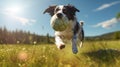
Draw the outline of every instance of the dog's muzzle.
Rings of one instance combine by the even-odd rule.
[[[57,13],[57,15],[56,13],[57,17],[61,19],[63,17],[62,13]]]

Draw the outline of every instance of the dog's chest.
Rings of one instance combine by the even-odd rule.
[[[55,35],[57,35],[65,39],[71,39],[73,35],[73,29],[75,25],[75,22],[71,21],[70,20],[68,26],[66,30],[61,32],[57,31],[55,31]]]

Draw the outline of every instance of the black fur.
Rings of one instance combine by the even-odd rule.
[[[77,34],[80,28],[80,25],[77,21],[76,24],[73,30],[73,33],[76,34]]]
[[[69,4],[65,6],[64,5],[63,12],[66,16],[67,16],[69,20],[74,20],[75,18],[74,17],[76,12],[79,12],[79,10],[73,6]],[[49,8],[48,8],[43,12],[45,13],[49,13],[52,17],[58,10],[59,12],[59,8],[55,7],[58,5],[53,5],[55,6],[49,6]]]
[[[43,14],[48,13],[52,16],[54,15],[54,11],[57,5],[52,5],[54,6],[49,6],[49,8],[48,8],[42,13],[45,13]]]
[[[79,12],[79,10],[73,6],[68,4],[67,6],[64,6],[66,11],[63,10],[63,13],[65,13],[69,20],[74,20],[75,18],[74,17],[76,12]]]

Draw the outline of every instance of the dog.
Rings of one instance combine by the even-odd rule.
[[[72,42],[72,50],[75,55],[78,51],[77,46],[77,39],[79,39],[81,43],[80,42],[80,46],[81,48],[83,43],[84,37],[83,22],[80,22],[80,24],[77,20],[76,16],[76,12],[80,12],[77,8],[72,5],[68,4],[69,5],[54,5],[50,6],[46,9],[45,10],[43,13],[46,14],[44,13],[49,13],[51,16],[51,20],[54,20],[54,17],[57,17],[59,19],[63,18],[67,18],[69,22],[69,25],[68,23],[67,29],[66,29],[63,31],[55,31],[55,43],[58,49],[61,49],[65,48],[65,43],[62,41],[65,39],[71,40]]]

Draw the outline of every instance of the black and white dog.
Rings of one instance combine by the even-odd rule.
[[[82,45],[82,43],[84,39],[84,33],[83,29],[82,25],[83,27],[83,22],[80,22],[80,25],[79,22],[78,23],[77,19],[75,15],[76,12],[79,12],[79,10],[73,6],[69,4],[67,5],[58,5],[50,6],[43,12],[45,13],[49,13],[51,16],[51,20],[54,20],[54,16],[55,17],[59,19],[66,18],[70,21],[69,22],[67,29],[66,29],[63,31],[55,31],[55,43],[58,49],[62,49],[65,48],[65,44],[64,44],[63,40],[66,39],[72,40],[72,49],[73,53],[77,54],[76,53],[78,52],[77,45],[77,37],[79,39],[81,43],[80,44],[80,48]]]

